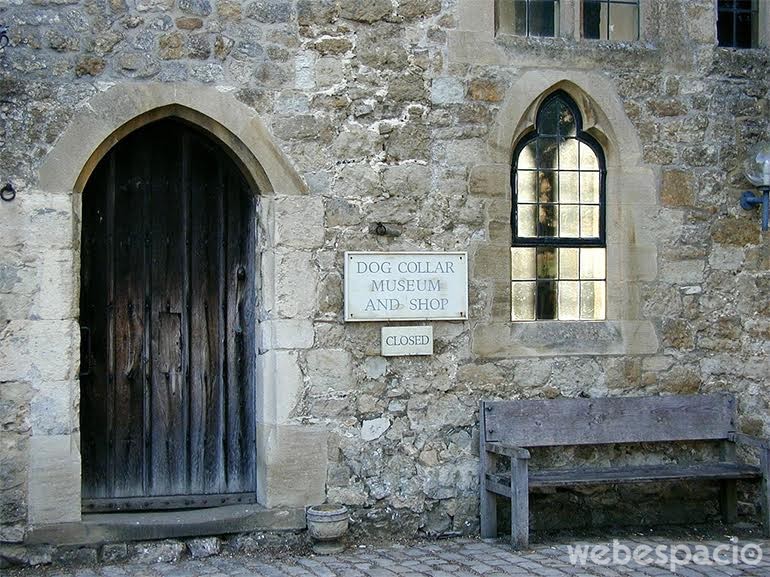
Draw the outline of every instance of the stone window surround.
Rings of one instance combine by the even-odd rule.
[[[455,48],[459,47],[473,52],[476,63],[496,63],[501,59],[493,44],[496,37],[502,41],[527,38],[506,34],[496,34],[495,9],[495,0],[458,0],[458,16],[459,24],[457,33],[450,35],[450,47]],[[560,0],[560,23],[558,39],[564,39],[604,45],[617,44],[611,41],[582,38],[582,0]],[[654,43],[657,32],[657,23],[653,18],[651,2],[642,0],[639,7],[639,39],[634,42],[616,42],[621,46],[648,46],[650,42]],[[764,49],[770,46],[770,2],[760,2],[759,17],[759,42],[756,48],[742,49],[718,47],[721,50],[751,50]],[[713,45],[717,47],[717,0],[713,0]],[[542,42],[554,41],[548,37],[537,37],[535,41]],[[475,48],[470,47],[475,43]]]
[[[178,116],[207,130],[234,158],[259,195],[258,311],[257,340],[260,346],[257,361],[257,501],[264,506],[302,507],[325,500],[326,456],[326,434],[322,427],[297,423],[290,418],[303,384],[296,351],[313,347],[311,309],[294,303],[298,295],[284,291],[282,268],[302,259],[308,260],[314,241],[294,236],[281,222],[308,218],[305,211],[322,214],[321,200],[308,197],[307,187],[272,139],[258,114],[236,99],[233,87],[206,87],[182,84],[130,83],[115,85],[106,84],[74,113],[74,118],[42,161],[37,177],[21,200],[35,210],[38,205],[54,203],[70,224],[70,230],[63,234],[70,260],[70,278],[62,278],[55,288],[57,298],[69,303],[69,316],[49,327],[50,321],[31,321],[25,338],[32,339],[37,335],[36,323],[44,325],[53,347],[62,340],[67,346],[50,353],[69,368],[70,431],[32,433],[28,482],[28,523],[39,528],[81,521],[81,484],[77,369],[80,357],[77,334],[79,292],[80,220],[82,190],[95,166],[108,150],[126,134],[150,122],[169,116]],[[35,358],[24,359],[17,363],[37,372]],[[46,383],[41,383],[39,394],[45,394]],[[315,294],[315,285],[308,282],[308,290]],[[284,302],[276,302],[280,293]]]
[[[476,256],[485,251],[487,260],[498,258],[508,264],[491,273],[474,270],[474,276],[491,276],[494,283],[494,303],[486,320],[473,323],[473,352],[483,358],[498,358],[577,355],[654,354],[658,349],[658,340],[653,323],[640,317],[639,284],[657,278],[657,253],[652,223],[658,204],[655,171],[642,163],[641,145],[636,130],[626,115],[622,103],[609,79],[596,72],[539,69],[522,72],[508,92],[489,140],[490,155],[510,173],[514,144],[526,133],[534,129],[536,113],[545,98],[556,89],[564,90],[577,104],[583,115],[583,129],[599,141],[605,151],[607,172],[607,316],[605,321],[510,321],[510,234],[492,238],[477,247]],[[512,197],[509,177],[505,204],[493,205],[495,213],[489,215],[490,225],[505,224],[509,232]]]

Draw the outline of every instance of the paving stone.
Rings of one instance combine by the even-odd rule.
[[[655,577],[673,574],[668,567],[659,565],[642,566],[632,563],[621,565],[571,565],[569,558],[569,548],[565,545],[536,545],[529,551],[513,553],[507,543],[486,544],[475,541],[459,540],[407,547],[401,546],[360,550],[354,549],[338,555],[276,558],[264,557],[257,559],[241,553],[229,558],[215,556],[199,559],[184,559],[178,562],[109,564],[101,567],[64,569],[53,567],[35,567],[19,571],[16,577],[236,577],[242,576],[279,577],[526,577]],[[701,566],[689,565],[678,567],[676,575],[680,577],[750,577],[770,575],[770,540],[757,541],[763,550],[764,559],[760,565]],[[621,543],[632,549],[638,546],[673,545],[664,539],[628,540]],[[705,545],[711,549],[723,543],[718,540],[681,545]],[[586,542],[579,545],[607,545],[606,542]]]

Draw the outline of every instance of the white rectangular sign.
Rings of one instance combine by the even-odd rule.
[[[344,273],[345,321],[434,320],[468,320],[468,280],[467,253],[461,252],[402,252],[384,253],[362,252],[346,252]]]
[[[433,330],[432,326],[405,326],[401,327],[382,327],[382,331],[381,352],[382,356],[398,356],[429,355],[433,355]]]

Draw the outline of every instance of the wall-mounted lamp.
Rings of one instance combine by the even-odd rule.
[[[747,211],[761,205],[762,209],[762,232],[768,231],[768,222],[770,218],[770,143],[761,143],[751,149],[744,166],[745,175],[749,181],[757,187],[760,193],[759,197],[754,191],[745,191],[741,197],[741,207]]]

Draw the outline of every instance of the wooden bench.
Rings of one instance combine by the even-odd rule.
[[[508,401],[481,401],[480,413],[480,496],[481,534],[483,538],[497,537],[496,495],[500,495],[511,499],[511,540],[514,547],[527,547],[529,538],[529,488],[534,487],[564,487],[594,484],[638,483],[688,480],[720,480],[720,506],[723,519],[727,524],[735,521],[737,504],[736,481],[742,479],[760,479],[762,489],[762,518],[766,535],[770,535],[770,441],[738,433],[735,427],[735,398],[728,394],[711,395]],[[530,471],[528,467],[529,449],[535,447],[683,441],[721,441],[719,461],[689,464],[667,464],[623,467],[554,469]],[[760,466],[741,463],[736,458],[736,445],[745,445],[759,451]],[[510,459],[510,467],[502,467],[501,456]]]

